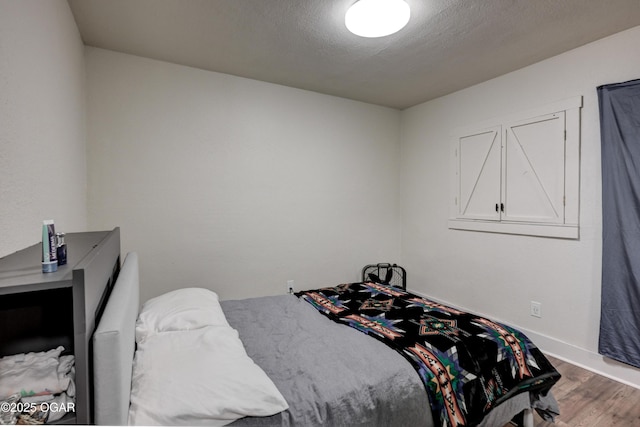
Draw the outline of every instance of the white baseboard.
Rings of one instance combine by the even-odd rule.
[[[640,369],[634,367],[611,359],[594,352],[569,344],[548,336],[516,326],[514,326],[528,336],[538,347],[544,353],[593,372],[621,383],[640,389]]]
[[[485,317],[491,318],[499,322],[507,324],[521,331],[530,338],[541,351],[546,354],[621,383],[640,389],[640,369],[625,364],[603,356],[599,354],[539,333],[482,313],[478,313],[463,307],[457,306],[449,302],[434,298],[414,290],[408,290],[411,292],[424,297],[443,304]]]

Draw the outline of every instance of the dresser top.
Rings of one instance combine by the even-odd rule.
[[[68,248],[67,265],[59,266],[57,271],[52,273],[43,273],[41,263],[42,255],[40,242],[4,257],[0,258],[0,294],[6,294],[29,291],[31,287],[35,290],[64,287],[71,287],[72,271],[109,233],[109,231],[96,231],[93,232],[67,233],[64,238]]]

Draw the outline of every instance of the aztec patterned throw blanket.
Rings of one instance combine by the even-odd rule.
[[[417,370],[428,393],[435,425],[452,427],[477,425],[490,410],[517,393],[535,391],[544,395],[561,376],[526,336],[517,330],[490,320],[451,308],[397,288],[370,282],[342,285],[297,293],[298,297],[304,299],[332,320],[348,325],[380,340],[403,355]]]

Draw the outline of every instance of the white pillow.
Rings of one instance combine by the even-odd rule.
[[[150,335],[161,332],[198,329],[208,326],[229,326],[225,316],[220,306],[217,294],[211,290],[200,288],[185,288],[166,293],[151,299],[144,303],[136,323],[136,341],[140,342]]]
[[[288,404],[263,370],[248,357],[235,329],[223,326],[210,326],[198,330],[170,332],[148,336],[146,340],[139,344],[134,361],[129,419],[130,425],[204,425],[223,426],[245,416],[270,416],[287,409]]]

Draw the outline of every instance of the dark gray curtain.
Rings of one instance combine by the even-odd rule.
[[[602,163],[603,245],[602,288],[602,299],[599,344],[599,352],[603,355],[640,368],[640,80],[597,87],[600,112]]]

